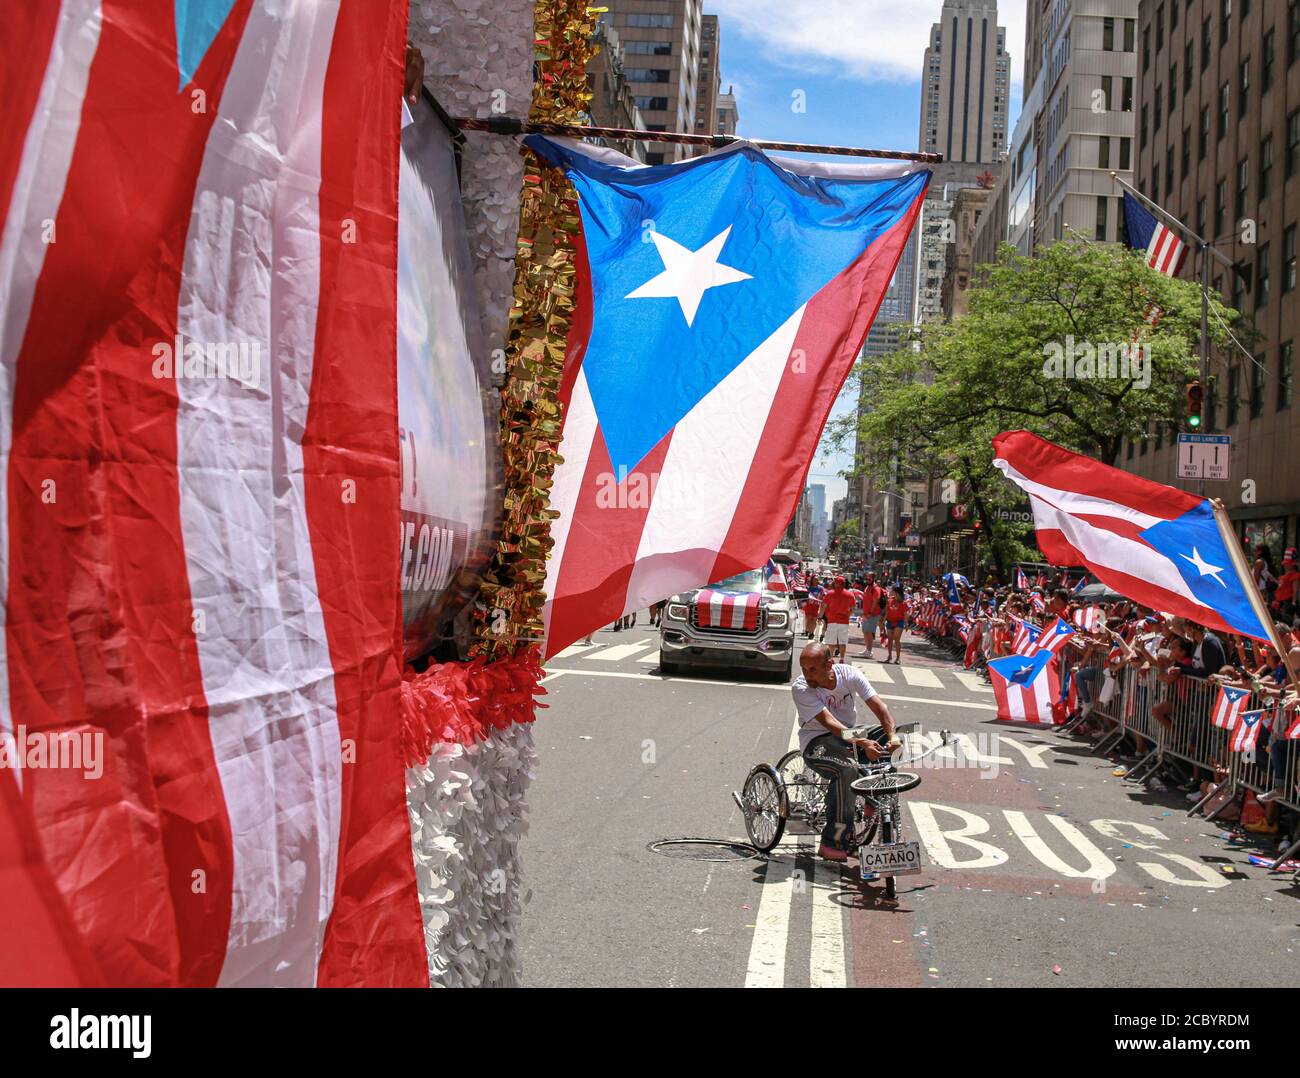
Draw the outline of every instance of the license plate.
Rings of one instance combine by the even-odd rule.
[[[876,873],[887,876],[897,876],[921,873],[922,869],[922,862],[919,842],[914,841],[883,846],[877,845],[859,847],[861,871],[864,875],[868,873]]]

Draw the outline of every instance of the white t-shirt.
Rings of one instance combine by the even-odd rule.
[[[878,695],[860,669],[851,665],[837,663],[832,666],[836,681],[835,688],[810,687],[802,673],[791,685],[792,696],[796,706],[799,725],[799,747],[802,752],[815,737],[831,732],[815,718],[824,710],[828,710],[844,727],[858,726],[856,708],[853,697],[855,692],[864,702]]]

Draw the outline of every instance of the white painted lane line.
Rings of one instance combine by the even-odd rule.
[[[815,861],[809,880],[813,902],[810,961],[810,988],[847,988],[844,934],[844,910],[831,896],[838,891],[840,871],[837,866],[823,862],[819,865]],[[829,882],[819,887],[817,881],[819,875]]]
[[[642,641],[606,647],[600,653],[589,656],[592,660],[605,661],[618,661],[629,657],[649,646],[654,640],[642,640]]]
[[[952,671],[953,675],[970,691],[981,693],[993,693],[993,689],[980,675],[967,671]]]
[[[893,683],[894,679],[891,674],[881,663],[869,661],[856,661],[852,664],[861,670],[872,682]]]
[[[559,677],[571,671],[561,670],[549,671],[544,677],[539,680],[538,684],[541,684]]]
[[[922,667],[900,666],[896,669],[902,673],[905,682],[910,686],[929,688],[943,688],[942,683],[933,671]]]
[[[657,682],[670,681],[677,684],[705,687],[711,686],[789,692],[789,685],[733,681],[709,681],[675,677],[667,678],[654,674],[570,668],[565,668],[562,672],[577,676],[621,678]],[[921,698],[881,693],[881,698],[887,701],[923,704],[995,712],[997,708],[991,704],[945,699]]]
[[[644,655],[638,656],[637,661],[642,663],[653,664],[657,664],[660,660],[660,652],[657,648],[649,653]]]
[[[557,654],[552,658],[561,658],[572,657],[590,649],[602,646],[598,644],[585,644],[575,643],[567,647]]]

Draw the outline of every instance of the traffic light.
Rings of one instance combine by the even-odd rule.
[[[1193,381],[1188,383],[1185,390],[1186,414],[1186,424],[1189,429],[1195,430],[1200,428],[1203,396],[1204,391],[1200,381]]]

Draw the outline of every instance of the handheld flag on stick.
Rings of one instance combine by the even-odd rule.
[[[1260,728],[1268,726],[1267,709],[1259,709],[1240,713],[1236,726],[1232,732],[1231,746],[1232,751],[1241,752],[1249,752],[1255,749]]]
[[[1244,703],[1250,694],[1249,690],[1221,685],[1211,717],[1212,724],[1216,727],[1231,731],[1236,725]]]
[[[1060,695],[1060,681],[1054,657],[1048,651],[1032,656],[1015,655],[991,660],[988,665],[995,694],[998,718],[1003,720],[1051,725],[1054,721],[1053,705]]]

